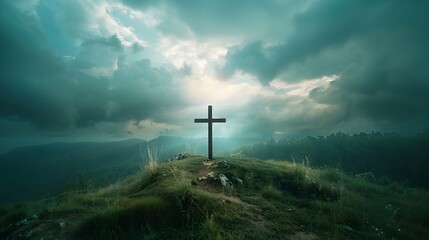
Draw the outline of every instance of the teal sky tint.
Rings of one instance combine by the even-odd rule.
[[[204,131],[195,127],[191,119],[202,114],[209,104],[213,105],[221,115],[232,120],[215,129],[214,136],[225,137],[244,136],[276,138],[325,134],[337,131],[354,132],[380,131],[384,132],[415,133],[428,128],[429,116],[429,28],[427,28],[429,5],[428,1],[372,0],[353,1],[333,0],[269,0],[265,1],[197,0],[180,1],[94,0],[65,1],[57,0],[5,0],[0,3],[0,69],[0,141],[28,142],[31,138],[45,142],[51,139],[82,139],[151,138],[167,132],[171,135],[200,137],[206,135]]]
[[[49,1],[50,6],[47,6],[48,2],[40,2],[36,7],[37,14],[39,18],[42,30],[50,45],[59,55],[68,56],[75,56],[78,50],[78,46],[74,43],[72,38],[65,33],[63,28],[58,24],[57,19],[57,13],[64,11],[61,6],[57,4],[53,1]]]

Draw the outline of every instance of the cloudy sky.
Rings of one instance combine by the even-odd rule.
[[[325,134],[341,130],[347,132],[394,131],[402,133],[415,133],[429,127],[429,1],[377,0],[344,1],[337,0],[117,0],[1,0],[0,5],[0,139],[3,147],[28,141],[51,141],[57,139],[117,139],[135,137],[149,139],[161,134],[198,137],[206,135],[206,126],[193,124],[193,118],[207,116],[207,104],[213,104],[214,117],[227,117],[227,124],[216,124],[214,135],[222,137],[248,136],[253,137],[280,137]]]

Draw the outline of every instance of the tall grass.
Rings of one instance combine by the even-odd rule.
[[[158,152],[156,147],[149,147],[149,144],[147,147],[148,159],[148,161],[145,167],[145,170],[149,172],[147,173],[151,176],[155,176],[158,170],[159,165],[158,162]]]
[[[83,239],[137,239],[141,238],[135,234],[140,232],[142,236],[146,234],[145,230],[149,230],[150,234],[153,234],[152,229],[157,230],[177,226],[181,224],[180,215],[177,215],[172,204],[159,197],[145,197],[128,201],[124,206],[116,206],[111,209],[101,211],[95,214],[86,220],[80,225],[76,234],[76,238]]]
[[[222,239],[219,226],[218,225],[214,220],[213,217],[213,215],[212,215],[206,219],[201,226],[201,231],[204,239],[211,240],[220,240]]]
[[[270,186],[265,187],[261,192],[262,197],[268,200],[279,200],[283,197],[283,193],[279,190],[273,186],[272,185],[268,185]]]

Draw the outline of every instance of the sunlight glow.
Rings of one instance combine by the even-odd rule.
[[[311,91],[312,90],[316,88],[321,88],[326,89],[332,81],[339,79],[340,79],[340,76],[336,75],[331,75],[329,76],[324,76],[320,78],[305,80],[302,81],[297,83],[290,83],[277,79],[273,80],[270,84],[273,88],[286,91],[288,95],[295,96],[308,96]]]

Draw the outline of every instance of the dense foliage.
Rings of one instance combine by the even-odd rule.
[[[298,140],[273,140],[248,147],[242,148],[242,152],[248,156],[261,159],[275,159],[282,160],[286,159],[292,161],[305,162],[313,166],[321,167],[326,166],[339,168],[346,172],[355,174],[372,172],[379,180],[382,176],[384,179],[389,178],[410,183],[411,185],[429,187],[429,174],[427,174],[429,167],[429,129],[422,133],[412,136],[402,136],[398,134],[383,134],[378,132],[369,134],[363,133],[351,135],[340,132],[326,136],[312,137],[308,137]]]

